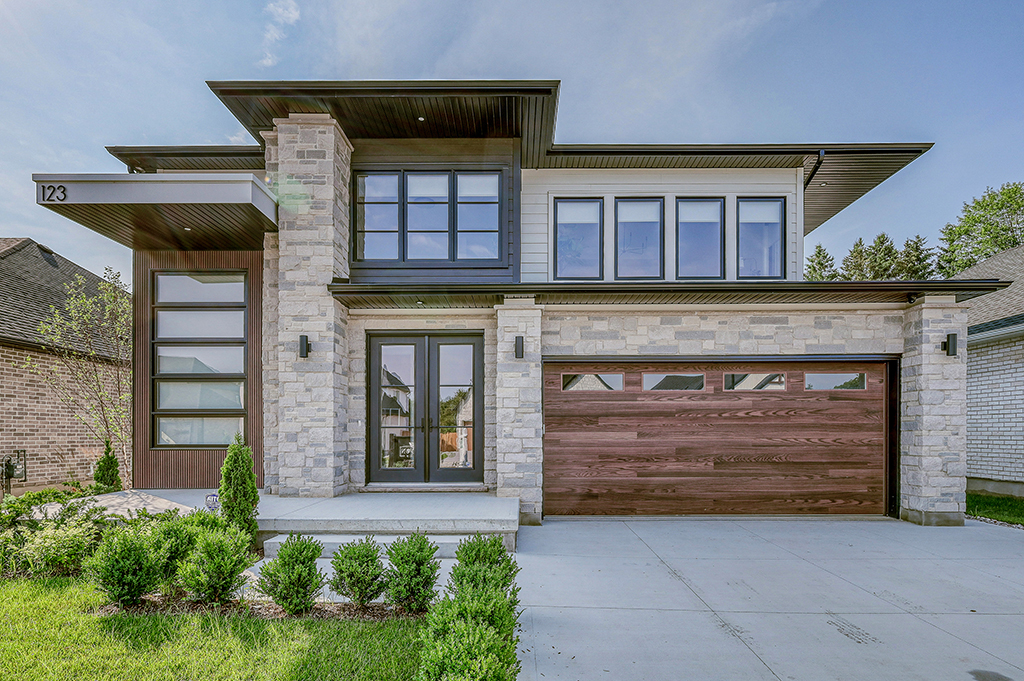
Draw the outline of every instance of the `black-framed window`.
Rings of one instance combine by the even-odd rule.
[[[246,351],[246,319],[247,311],[246,274],[241,271],[158,271],[153,273],[151,372],[151,411],[153,426],[152,446],[170,448],[222,447],[231,443],[236,432],[244,432],[247,400]]]
[[[503,172],[499,170],[427,170],[421,171],[368,171],[355,173],[355,206],[353,240],[355,261],[398,263],[479,262],[503,262],[506,256],[503,240]]]
[[[571,279],[598,280],[603,279],[603,198],[589,198],[585,199],[554,199],[554,279]]]
[[[664,279],[664,202],[663,198],[617,198],[615,203],[616,233],[616,246],[615,257],[616,279]]]
[[[785,275],[784,259],[785,255],[785,200],[781,198],[739,198],[737,202],[737,278],[770,279],[782,279]]]
[[[725,198],[677,198],[676,203],[677,222],[676,239],[676,275],[678,279],[724,279],[725,249]]]

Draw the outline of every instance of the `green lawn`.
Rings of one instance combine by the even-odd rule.
[[[979,516],[1010,523],[1024,524],[1024,499],[1015,497],[999,496],[985,494],[967,493],[967,511],[969,515]]]
[[[246,617],[221,617],[210,615],[97,615],[94,611],[105,599],[89,583],[79,580],[0,580],[0,675],[3,679],[79,681],[131,679],[135,680],[204,681],[244,679],[367,679],[409,679],[415,675],[419,656],[418,621],[392,620],[382,623],[320,620],[263,620]]]

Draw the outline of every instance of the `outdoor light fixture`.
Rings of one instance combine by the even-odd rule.
[[[309,354],[310,348],[310,344],[307,335],[299,335],[299,356],[302,358],[307,358]]]
[[[946,341],[941,342],[941,349],[945,351],[947,356],[955,356],[958,354],[957,345],[957,333],[951,333],[946,335]]]
[[[522,359],[524,356],[524,336],[515,336],[515,357],[518,359]]]

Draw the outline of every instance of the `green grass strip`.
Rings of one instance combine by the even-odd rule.
[[[1024,524],[1024,498],[985,494],[967,493],[967,514],[983,517],[1009,523]]]
[[[103,604],[105,598],[86,582],[79,580],[0,580],[0,669],[3,677],[22,681],[147,680],[182,681],[337,679],[384,680],[413,678],[419,662],[418,622],[398,619],[380,623],[327,620],[264,620],[248,617],[222,617],[208,614],[168,615],[96,615],[94,609]]]

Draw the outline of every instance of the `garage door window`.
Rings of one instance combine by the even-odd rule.
[[[697,391],[704,390],[705,384],[705,374],[666,374],[644,373],[643,378],[643,391]]]
[[[624,389],[624,374],[562,374],[562,391],[620,391]]]
[[[724,390],[785,390],[786,384],[785,374],[779,373],[725,373],[724,378]]]
[[[864,373],[806,373],[805,378],[805,390],[866,390],[866,378]]]

